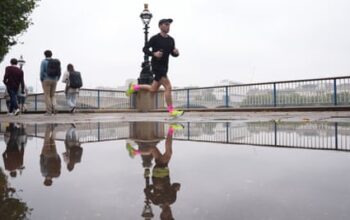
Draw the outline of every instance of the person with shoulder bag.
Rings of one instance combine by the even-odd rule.
[[[68,64],[67,66],[67,70],[63,76],[62,82],[66,84],[65,91],[67,103],[70,108],[70,112],[73,113],[77,112],[76,111],[77,105],[77,97],[79,94],[79,90],[82,86],[83,85],[81,76],[80,72],[74,70],[74,66],[72,64]]]

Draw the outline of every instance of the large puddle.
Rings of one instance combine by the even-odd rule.
[[[80,219],[216,219],[264,219],[318,219],[350,219],[350,123],[330,122],[287,122],[271,121],[263,122],[184,123],[181,125],[156,122],[57,124],[26,125],[20,124],[1,124],[0,145],[3,161],[0,165],[0,219],[41,219],[45,220]]]

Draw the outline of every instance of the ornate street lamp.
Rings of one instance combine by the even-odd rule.
[[[141,216],[144,217],[145,220],[151,220],[154,216],[152,209],[151,204],[150,198],[149,198],[146,193],[145,203]],[[145,190],[149,188],[150,186],[150,169],[148,166],[146,169],[145,167],[144,178],[145,176],[146,185]]]
[[[20,69],[22,69],[25,63],[25,59],[24,61],[22,54],[18,60],[17,60],[20,67]]]
[[[140,84],[151,84],[153,80],[153,75],[151,71],[151,68],[149,60],[149,56],[145,53],[144,56],[144,60],[141,67],[142,67],[142,70],[139,77],[138,82]],[[144,24],[145,44],[146,45],[148,41],[148,34],[149,24],[151,20],[152,16],[152,15],[148,9],[148,4],[144,4],[144,9],[140,16],[143,23]]]

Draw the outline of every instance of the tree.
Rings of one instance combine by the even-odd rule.
[[[28,207],[27,203],[16,197],[16,189],[10,186],[7,177],[3,171],[0,166],[0,219],[12,220],[13,219],[19,220],[24,219],[28,219],[33,209]]]
[[[29,17],[31,12],[37,6],[36,2],[40,0],[1,0],[0,3],[0,63],[9,50],[9,48],[17,43],[16,36],[24,32],[32,23]]]

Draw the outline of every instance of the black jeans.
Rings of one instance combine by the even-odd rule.
[[[10,106],[9,111],[11,114],[14,110],[18,109],[17,96],[18,90],[14,89],[12,89],[8,88],[8,92],[10,97]]]

